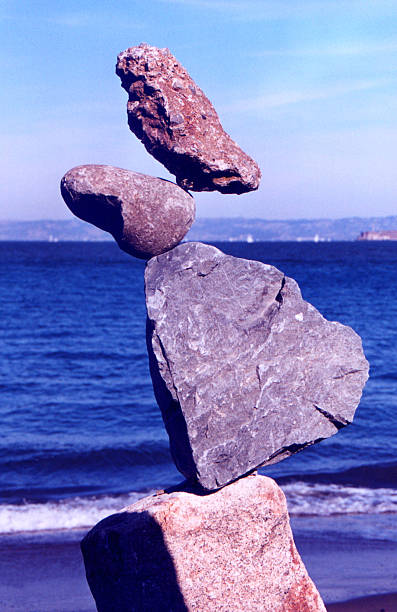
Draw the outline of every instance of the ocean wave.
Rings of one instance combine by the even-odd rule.
[[[287,499],[289,513],[293,516],[328,516],[344,514],[370,514],[397,513],[397,489],[379,488],[374,489],[365,487],[345,486],[337,484],[310,483],[301,481],[293,483],[286,484],[281,487],[285,494]]]
[[[131,351],[127,354],[115,351],[108,352],[93,350],[80,350],[76,351],[70,350],[58,350],[60,349],[43,353],[42,357],[46,359],[67,360],[87,361],[97,362],[101,360],[108,360],[120,362],[121,361],[130,362],[132,358],[137,360],[141,359],[145,361],[147,360],[147,355],[140,351]]]
[[[300,482],[324,484],[331,485],[333,484],[374,489],[379,488],[395,488],[397,481],[397,462],[391,461],[366,465],[359,465],[342,471],[320,472],[316,472],[304,474],[292,474],[276,478],[278,483],[283,487],[286,485],[299,481]]]
[[[146,495],[150,495],[153,491],[146,492],[132,492],[127,495],[94,497],[76,497],[55,502],[14,504],[6,504],[0,505],[0,534],[27,533],[49,531],[90,528],[105,517],[115,513],[124,507],[132,504],[140,498]]]
[[[389,372],[385,373],[372,375],[371,378],[374,380],[390,380],[394,381],[397,380],[397,372],[392,371],[394,372]]]
[[[154,464],[158,465],[170,462],[170,452],[167,442],[163,440],[156,440],[136,444],[132,446],[107,447],[94,449],[61,449],[51,448],[42,450],[27,446],[15,449],[12,455],[8,448],[0,449],[0,466],[2,470],[9,469],[22,471],[33,468],[37,471],[45,472],[57,470],[65,472],[84,466],[85,470],[111,466],[114,469],[128,465],[139,466],[149,466]]]
[[[143,496],[154,494],[150,491],[134,491],[127,494],[95,496],[77,496],[57,501],[37,502],[28,502],[21,504],[0,504],[0,534],[27,533],[90,528],[102,519],[133,503]],[[294,482],[282,487],[287,499],[288,509],[291,516],[313,516],[324,517],[336,515],[371,514],[397,513],[397,489],[370,489],[363,487],[348,487],[344,486],[302,482]]]

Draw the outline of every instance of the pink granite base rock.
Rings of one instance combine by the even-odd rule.
[[[118,513],[103,520],[89,532],[82,542],[82,546],[88,582],[100,612],[164,611],[227,612],[251,611],[272,612],[325,612],[325,607],[315,586],[308,575],[294,544],[284,494],[273,480],[264,476],[252,475],[237,481],[210,495],[198,495],[182,491],[147,497]]]

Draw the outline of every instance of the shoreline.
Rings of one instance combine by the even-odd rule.
[[[291,525],[296,545],[309,574],[319,591],[324,601],[333,606],[344,601],[344,608],[330,608],[337,611],[358,609],[349,601],[396,592],[397,576],[397,545],[395,515],[358,515],[354,516],[338,516],[309,518],[291,517]],[[397,610],[397,604],[394,608],[386,607],[385,611]],[[372,612],[380,612],[381,608],[372,608]]]
[[[397,556],[397,542],[353,537],[342,533],[336,528],[335,520],[316,520],[319,532],[312,532],[313,521],[293,519],[292,523],[296,545],[310,576],[321,594],[328,612],[373,612],[397,610],[397,594],[394,589],[397,582],[397,571],[394,567]],[[88,530],[75,529],[56,532],[40,532],[0,536],[0,609],[5,611],[22,612],[37,610],[41,612],[96,612],[95,603],[86,581],[83,561],[80,549],[80,542]],[[378,525],[379,516],[371,518]]]
[[[28,536],[14,535],[0,536],[0,609],[5,612],[11,611],[16,612],[38,611],[43,612],[96,612],[96,607],[85,577],[85,572],[79,543],[85,532],[74,531],[73,533],[36,533]]]
[[[329,603],[330,604],[325,603],[327,612],[387,612],[392,612],[393,610],[397,610],[397,592],[387,593],[367,596],[348,600],[343,602]]]

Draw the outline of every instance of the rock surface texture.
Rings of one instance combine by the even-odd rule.
[[[121,249],[132,255],[145,259],[163,252],[177,245],[184,237],[194,220],[195,206],[193,198],[185,191],[172,182],[111,166],[101,165],[82,165],[69,170],[61,180],[61,193],[70,210],[78,217],[112,234]]]
[[[249,476],[211,495],[201,496],[185,492],[166,494],[144,498],[123,511],[100,522],[83,540],[82,547],[89,585],[96,601],[98,612],[172,611],[219,612],[325,612],[325,607],[300,558],[292,537],[284,495],[274,481],[263,476]]]
[[[351,422],[368,374],[368,365],[363,353],[360,337],[350,328],[327,320],[311,305],[303,300],[297,283],[272,266],[226,255],[214,247],[198,243],[186,243],[147,262],[145,278],[148,319],[148,345],[154,389],[170,439],[171,452],[178,469],[188,478],[195,478],[207,490],[216,489],[262,465],[274,463],[311,444],[332,435]]]
[[[215,109],[202,91],[168,49],[161,49],[144,44],[131,48],[119,54],[115,71],[121,79],[122,87],[130,94],[127,107],[129,127],[143,143],[147,150],[175,176],[178,184],[184,188],[199,191],[210,191],[217,190],[224,193],[241,193],[257,189],[260,181],[260,171],[256,162],[243,152],[233,140],[224,132]]]

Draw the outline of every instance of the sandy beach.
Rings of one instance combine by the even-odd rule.
[[[84,567],[79,545],[83,533],[79,532],[65,533],[56,535],[44,534],[37,536],[0,536],[0,609],[5,612],[11,611],[16,612],[96,612],[96,607],[85,579]]]
[[[397,610],[397,593],[388,593],[385,594],[370,596],[332,604],[327,604],[327,612],[394,612]]]
[[[325,604],[339,604],[334,610],[365,610],[363,599],[357,603],[342,604],[344,606],[358,605],[362,607],[342,607],[340,603],[371,596],[382,597],[384,593],[394,593],[397,583],[397,543],[395,539],[395,515],[359,515],[304,518],[296,517],[291,520],[296,545],[309,573],[320,592]],[[378,612],[383,608],[379,607],[369,607],[368,610]],[[393,609],[390,605],[384,611],[397,610],[397,605]],[[369,599],[368,606],[373,605]],[[378,600],[373,603],[378,605]]]
[[[87,585],[79,543],[86,531],[77,530],[54,533],[43,532],[39,535],[22,535],[0,536],[0,610],[7,612],[96,612],[95,604]],[[397,594],[393,592],[396,582],[397,543],[392,542],[358,539],[338,540],[333,541],[323,535],[315,538],[306,536],[303,527],[305,521],[299,521],[299,530],[294,520],[297,546],[311,576],[320,591],[329,612],[397,612]]]

